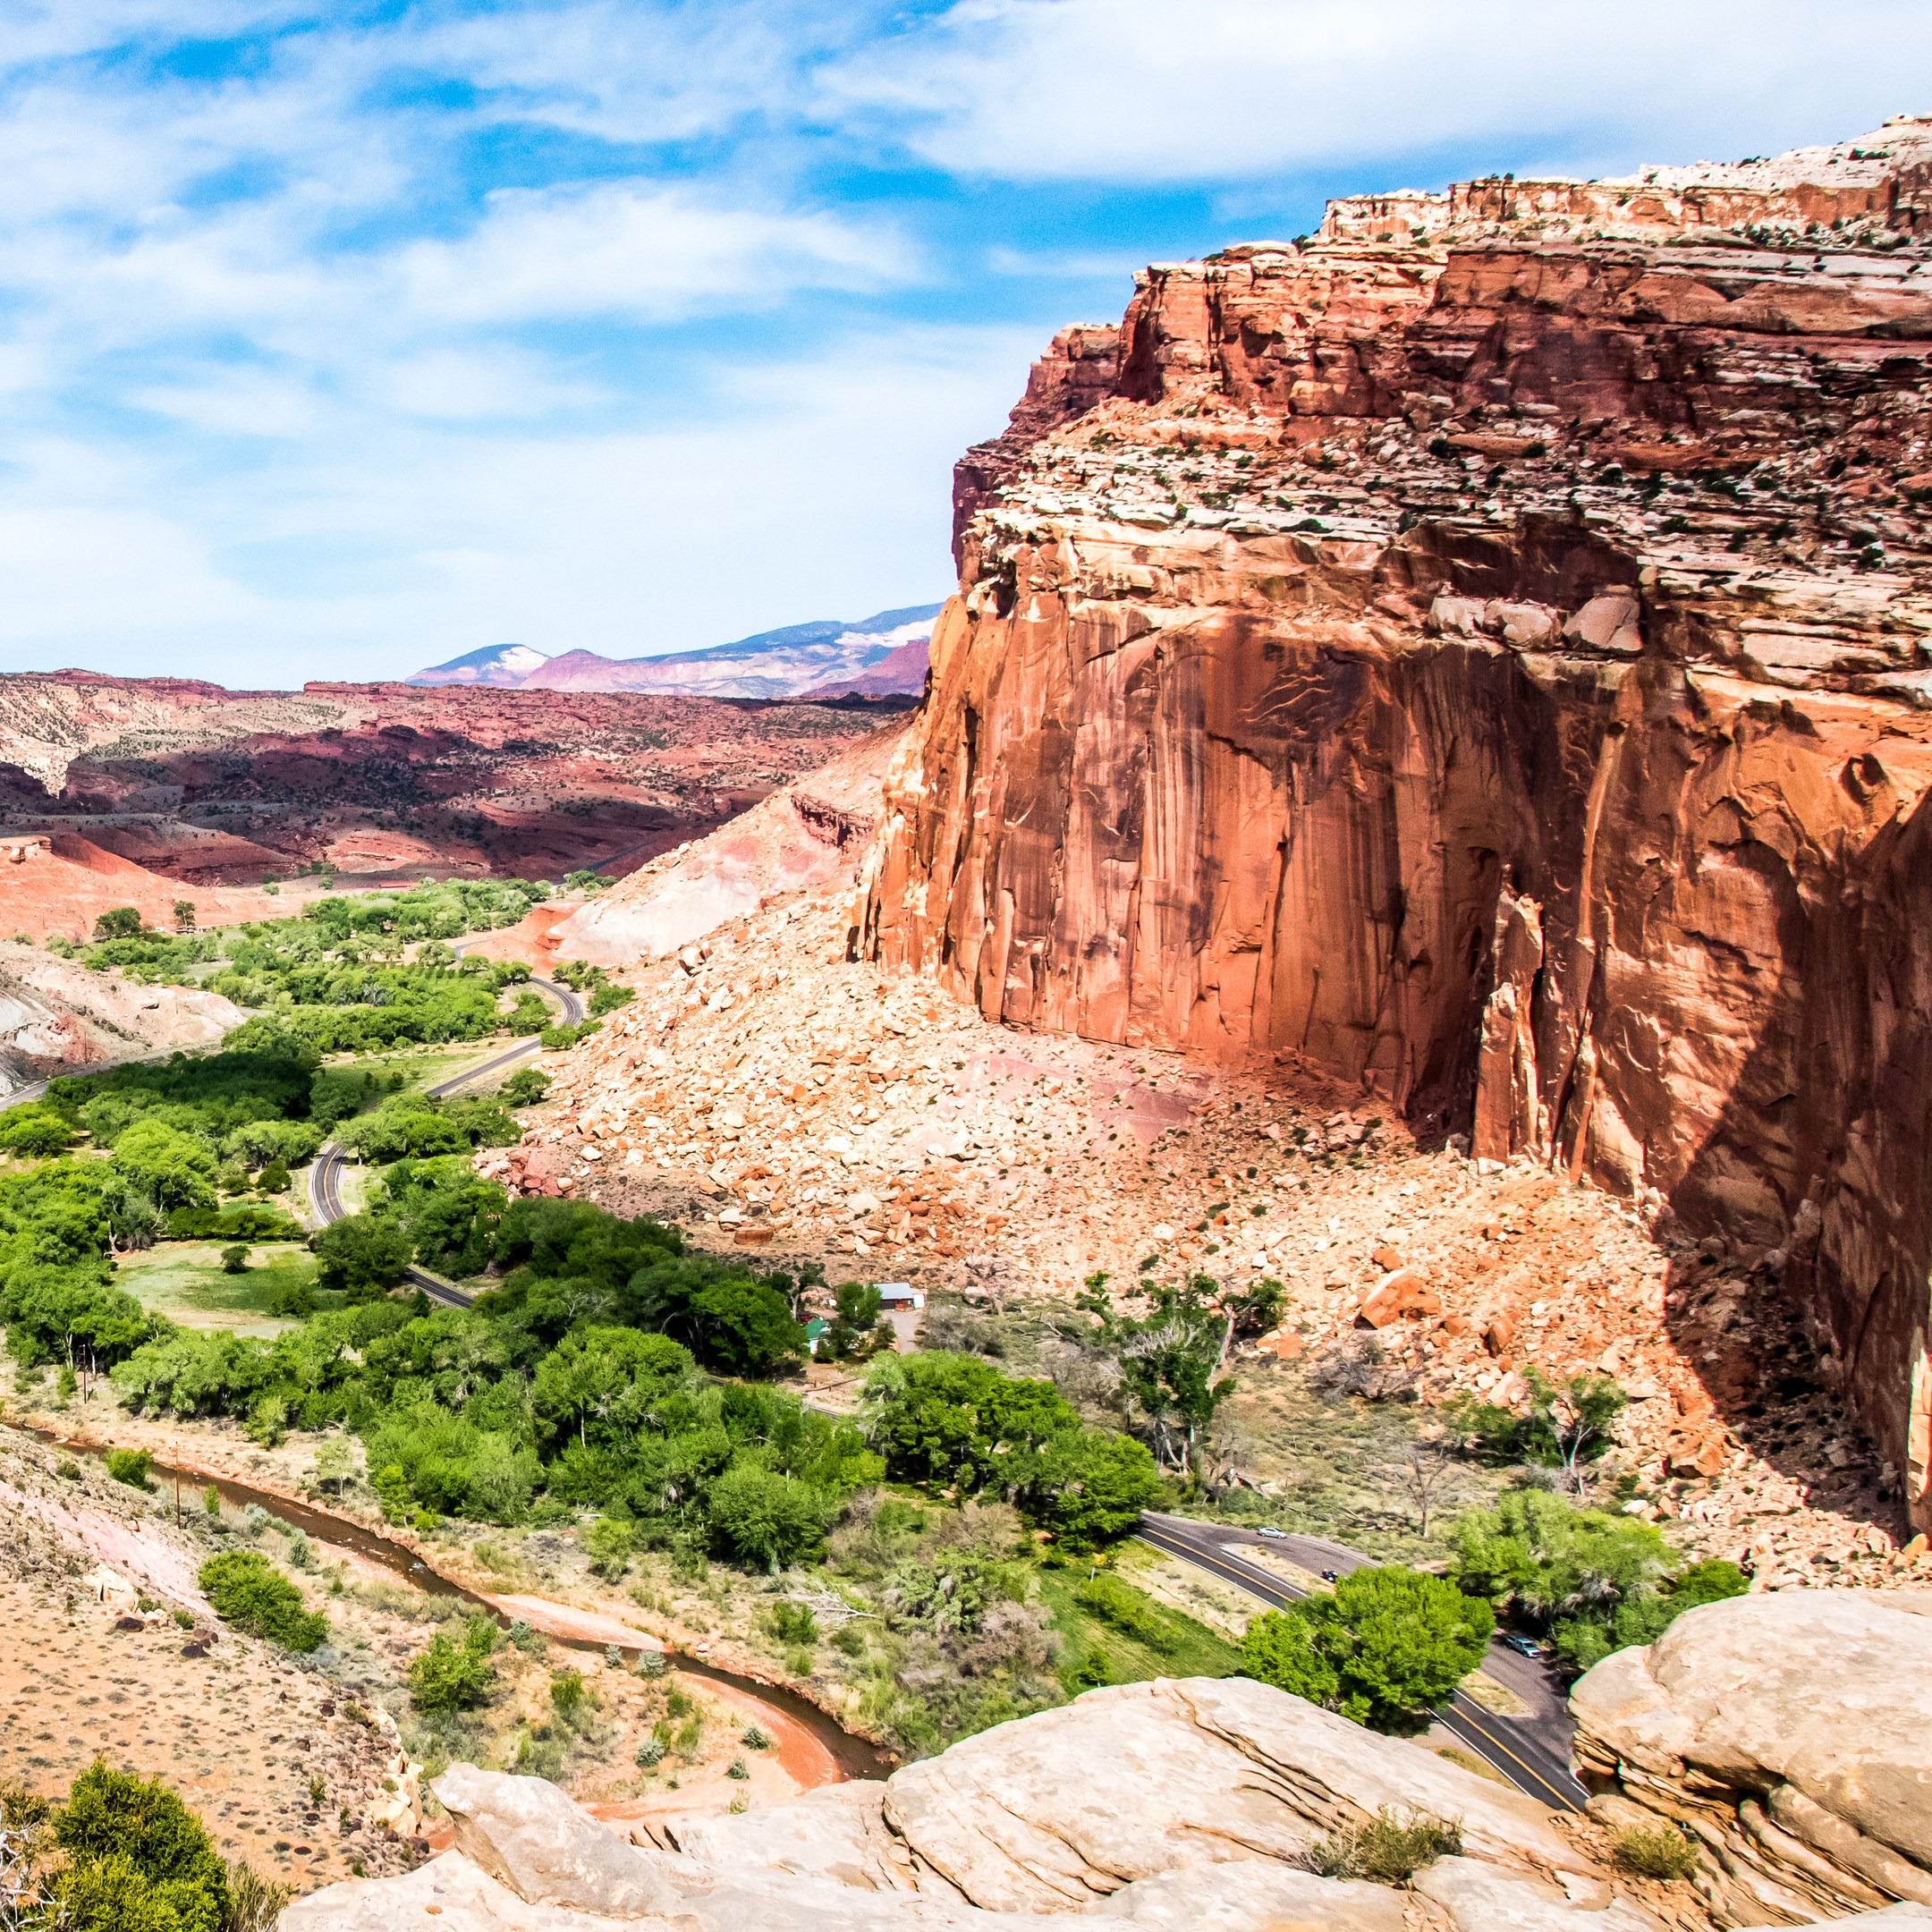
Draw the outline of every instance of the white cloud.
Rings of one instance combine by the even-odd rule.
[[[594,0],[592,4],[517,8],[399,30],[391,45],[396,55],[436,72],[456,74],[492,95],[491,108],[619,142],[683,140],[726,128],[747,115],[774,110],[798,91],[796,68],[810,40],[809,23],[774,5],[733,4],[718,0],[702,6],[654,4],[646,0]]]
[[[1294,0],[979,0],[895,12],[883,0],[425,0],[374,23],[288,0],[0,0],[0,663],[202,671],[245,682],[389,674],[501,638],[625,654],[698,644],[795,619],[923,599],[945,580],[948,474],[961,447],[998,429],[1053,322],[1126,283],[1138,192],[1200,183],[1253,233],[1269,233],[1284,174],[1345,189],[1457,165],[1605,165],[1756,150],[1854,132],[1901,107],[1899,77],[1932,72],[1932,9],[1898,0],[1843,0],[1822,30],[1815,4],[1363,0],[1343,11]],[[205,79],[167,45],[288,26]],[[931,169],[1036,188],[955,201]],[[1025,306],[1039,319],[1012,329],[983,320]]]
[[[720,368],[712,409],[693,427],[652,430],[623,419],[572,432],[551,424],[490,431],[343,404],[305,440],[265,452],[243,488],[226,475],[187,475],[168,454],[104,463],[85,445],[45,442],[0,479],[0,564],[11,582],[3,630],[11,669],[78,663],[128,675],[187,670],[243,686],[397,675],[487,641],[515,639],[555,653],[580,646],[619,656],[688,648],[816,614],[843,615],[941,595],[947,585],[950,465],[962,447],[1000,428],[1038,345],[1033,330],[907,328],[866,336],[820,356]]]
[[[1683,145],[1750,152],[1860,131],[1909,104],[1893,99],[1904,77],[1932,73],[1932,12],[1919,0],[1839,0],[1827,17],[1809,0],[1360,0],[1339,9],[1322,0],[1203,0],[1179,9],[1168,0],[962,0],[919,29],[827,67],[821,78],[834,112],[877,114],[881,129],[907,123],[912,147],[944,166],[1005,178],[1162,182],[1213,180],[1433,153],[1471,140],[1567,150],[1579,136],[1622,154],[1631,142],[1666,144],[1653,158],[1692,158]]]
[[[552,191],[499,191],[477,229],[456,242],[420,242],[404,251],[396,268],[411,310],[422,317],[474,323],[606,314],[660,321],[721,305],[767,307],[800,286],[868,287],[908,276],[910,250],[886,230],[848,222],[825,212],[775,212],[724,205],[683,190],[625,182]]]

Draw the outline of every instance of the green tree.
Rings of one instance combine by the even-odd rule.
[[[314,1473],[318,1486],[330,1488],[339,1493],[352,1478],[354,1470],[354,1453],[350,1438],[343,1435],[330,1435],[317,1445],[314,1459]]]
[[[497,1683],[496,1670],[491,1659],[499,1634],[495,1623],[486,1616],[468,1619],[461,1643],[453,1641],[446,1632],[438,1632],[408,1666],[407,1674],[413,1703],[419,1711],[433,1713],[479,1707],[488,1702]]]
[[[0,1151],[38,1160],[61,1154],[72,1143],[73,1135],[66,1121],[54,1109],[38,1106],[16,1107],[0,1114]]]
[[[911,1356],[883,1358],[867,1380],[869,1432],[893,1476],[976,1495],[995,1487],[1009,1501],[1031,1495],[1039,1474],[1042,1452],[1055,1438],[1079,1431],[1079,1417],[1049,1381],[1008,1377],[977,1357],[933,1351]]]
[[[72,1785],[67,1801],[53,1817],[54,1835],[70,1860],[50,1887],[64,1924],[74,1932],[220,1932],[231,1905],[227,1870],[203,1827],[183,1803],[160,1783],[110,1769],[98,1760]]]
[[[216,1158],[204,1142],[158,1120],[140,1119],[115,1138],[113,1155],[114,1165],[163,1209],[216,1207]]]
[[[733,1466],[709,1486],[706,1513],[714,1541],[723,1551],[744,1563],[760,1564],[775,1574],[780,1568],[814,1558],[823,1551],[826,1509],[825,1498],[809,1484],[749,1462]]]
[[[328,1224],[315,1235],[311,1244],[319,1260],[318,1284],[326,1289],[348,1291],[353,1298],[378,1295],[401,1282],[413,1254],[411,1241],[395,1221],[357,1213]]]
[[[786,1360],[804,1355],[807,1346],[803,1330],[793,1318],[784,1296],[769,1284],[749,1276],[732,1275],[700,1289],[689,1301],[698,1352],[709,1364],[731,1375],[767,1376]]]
[[[220,1251],[220,1259],[224,1272],[230,1274],[241,1274],[246,1271],[250,1250],[249,1243],[242,1241],[225,1246]]]
[[[298,1652],[312,1651],[325,1640],[328,1631],[325,1616],[304,1611],[300,1592],[258,1551],[226,1551],[207,1558],[199,1571],[199,1584],[220,1616],[248,1632]]]
[[[1463,1589],[1482,1596],[1496,1607],[1512,1606],[1541,1625],[1590,1606],[1606,1613],[1629,1598],[1653,1591],[1672,1566],[1672,1552],[1656,1526],[1625,1515],[1580,1508],[1544,1489],[1505,1490],[1491,1510],[1470,1510],[1457,1519],[1450,1536],[1456,1553],[1454,1572]]]
[[[1134,1531],[1142,1512],[1160,1501],[1165,1485],[1148,1448],[1135,1439],[1105,1430],[1084,1428],[1055,1437],[1046,1448],[1030,1514],[1070,1551],[1089,1550]]]
[[[819,1353],[826,1359],[845,1359],[877,1339],[876,1331],[880,1322],[882,1303],[877,1285],[853,1281],[839,1284],[835,1291],[835,1315],[819,1343]]]
[[[1217,1409],[1234,1393],[1235,1380],[1220,1373],[1235,1318],[1209,1309],[1195,1284],[1181,1291],[1159,1291],[1155,1309],[1142,1323],[1114,1322],[1114,1343],[1124,1384],[1140,1407],[1157,1459],[1179,1473],[1192,1470]]]
[[[625,1327],[591,1326],[572,1330],[538,1364],[531,1385],[531,1405],[541,1428],[555,1441],[573,1433],[582,1447],[626,1445],[642,1428],[651,1427],[671,1396],[689,1385],[693,1367],[690,1352],[668,1338]]]
[[[1500,1461],[1528,1463],[1562,1470],[1566,1487],[1580,1497],[1586,1487],[1585,1466],[1601,1457],[1612,1444],[1614,1424],[1629,1402],[1628,1394],[1609,1377],[1595,1373],[1579,1374],[1555,1383],[1532,1364],[1522,1372],[1529,1394],[1521,1410],[1466,1397],[1450,1410],[1450,1422],[1470,1444]]]
[[[108,910],[97,917],[94,928],[96,940],[101,942],[140,936],[143,930],[142,916],[136,907],[125,906]]]
[[[393,1462],[382,1466],[372,1481],[386,1521],[395,1523],[403,1521],[412,1509],[413,1498],[408,1473],[400,1463]]]
[[[1401,1567],[1360,1569],[1343,1576],[1335,1588],[1254,1620],[1242,1649],[1250,1674],[1379,1730],[1411,1729],[1419,1715],[1449,1696],[1465,1675],[1480,1664],[1495,1626],[1489,1606],[1438,1578]]]
[[[173,914],[177,932],[190,935],[195,931],[197,923],[197,911],[194,902],[190,899],[179,899],[173,903]]]
[[[521,1108],[537,1105],[544,1098],[551,1084],[548,1075],[535,1067],[525,1067],[515,1072],[505,1083],[501,1097],[504,1104],[513,1108]]]

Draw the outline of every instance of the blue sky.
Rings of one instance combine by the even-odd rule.
[[[1326,195],[1504,169],[1596,173],[1842,138],[1932,104],[1932,11],[1919,0],[1619,0],[1616,5],[1521,0],[967,0],[293,5],[264,0],[0,0],[0,666],[199,675],[241,686],[386,676],[499,640],[637,656],[945,594],[949,465],[962,446],[1001,428],[1032,355],[1063,322],[1117,317],[1137,265],[1312,227]]]

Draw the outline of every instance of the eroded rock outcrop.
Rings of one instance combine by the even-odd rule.
[[[54,1076],[81,1072],[118,1061],[213,1046],[248,1016],[227,998],[196,988],[146,986],[21,945],[0,941],[0,1101]]]
[[[1655,1919],[1614,1894],[1582,1845],[1531,1801],[1411,1744],[1387,1740],[1251,1681],[1184,1680],[1093,1691],[1068,1707],[996,1728],[878,1784],[832,1787],[770,1811],[659,1822],[648,1846],[626,1844],[544,1783],[454,1767],[434,1788],[456,1821],[456,1849],[403,1877],[323,1890],[287,1909],[282,1932],[373,1932],[436,1913],[445,1932],[568,1932],[615,1923],[733,1932],[752,1926],[846,1932],[1017,1932],[1050,1917],[1084,1911],[1153,1928],[1209,1928],[1224,1932],[1402,1932],[1405,1898],[1383,1886],[1317,1877],[1298,1861],[1322,1837],[1390,1811],[1462,1819],[1467,1866],[1487,1877],[1445,1877],[1438,1911],[1405,1901],[1435,1932],[1478,1932],[1493,1925],[1496,1898],[1564,1905],[1564,1918],[1519,1919],[1580,1932],[1655,1932]],[[1589,1918],[1567,1916],[1572,1896],[1589,1903]]]
[[[1591,1808],[1610,1826],[1669,1818],[1694,1835],[1703,1849],[1698,1885],[1723,1924],[1803,1923],[1906,1902],[1932,1911],[1932,1592],[1829,1592],[1757,1595],[1687,1613],[1655,1645],[1616,1652],[1581,1679],[1572,1693],[1580,1767],[1604,1789]]]
[[[1829,1598],[1812,1597],[1813,1623],[1765,1628],[1760,1612],[1800,1607],[1790,1599],[1758,1599],[1690,1613],[1653,1653],[1625,1653],[1585,1679],[1593,1771],[1625,1792],[1596,1801],[1614,1830],[1624,1817],[1680,1818],[1707,1849],[1695,1885],[1633,1885],[1602,1862],[1603,1836],[1413,1744],[1382,1737],[1248,1680],[1165,1682],[1094,1691],[1061,1708],[996,1728],[885,1781],[830,1787],[766,1811],[652,1819],[627,1843],[545,1783],[454,1767],[434,1787],[456,1823],[456,1848],[404,1877],[316,1892],[284,1912],[281,1932],[379,1932],[435,1915],[441,1932],[578,1932],[623,1926],[696,1932],[1023,1932],[1075,1913],[1165,1932],[1657,1932],[1839,1917],[1927,1928],[1932,1913],[1896,1884],[1792,1885],[1755,1850],[1773,1812],[1820,1844],[1835,1828],[1914,1868],[1932,1813],[1923,1760],[1905,1717],[1861,1748],[1847,1720],[1871,1690],[1871,1631],[1822,1622]],[[1462,1851],[1420,1869],[1407,1890],[1315,1875],[1306,1856],[1318,1842],[1382,1813],[1461,1821]],[[1843,1671],[1777,1674],[1739,1704],[1741,1659],[1774,1643],[1793,1645],[1815,1665],[1851,1634],[1857,1658]],[[1815,1826],[1791,1793],[1833,1822]],[[1886,1614],[1932,1633],[1932,1619]]]
[[[1473,1130],[1479,1157],[1547,1159],[1775,1257],[1899,1477],[1915,1521],[1932,1523],[1931,1206],[1919,1180],[1932,1084],[1932,566],[1924,504],[1932,496],[1932,123],[1905,121],[1846,144],[1727,169],[1648,170],[1624,182],[1490,182],[1338,205],[1312,242],[1257,245],[1146,273],[1121,329],[1063,335],[1003,437],[968,454],[958,474],[962,592],[935,628],[930,698],[894,770],[859,922],[865,953],[930,970],[1004,1023],[1234,1059],[1272,1054],[1348,1080],[1425,1131]]]

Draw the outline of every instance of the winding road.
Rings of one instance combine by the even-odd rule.
[[[1500,1717],[1458,1690],[1437,1715],[1445,1727],[1525,1794],[1556,1810],[1580,1811],[1589,1795],[1570,1767],[1572,1721],[1553,1674],[1543,1664],[1510,1649],[1499,1640],[1491,1643],[1482,1671],[1530,1707],[1530,1717]],[[1324,1538],[1294,1535],[1272,1538],[1150,1512],[1142,1517],[1140,1536],[1154,1546],[1276,1606],[1308,1594],[1278,1574],[1233,1554],[1227,1546],[1244,1542],[1272,1550],[1313,1575],[1373,1565],[1375,1559]]]
[[[341,1199],[341,1173],[349,1157],[346,1150],[331,1140],[318,1150],[309,1174],[309,1196],[318,1221],[324,1226],[344,1217],[348,1211]],[[443,1098],[542,1049],[534,1036],[426,1089],[429,1098]],[[404,1278],[431,1300],[459,1309],[471,1307],[474,1298],[446,1279],[412,1264],[404,1270]],[[584,1020],[586,1010],[583,999],[569,987],[535,978],[529,982],[538,993],[556,1003],[563,1023],[576,1024]]]
[[[1569,1767],[1572,1724],[1553,1675],[1541,1662],[1522,1657],[1497,1640],[1491,1644],[1483,1672],[1530,1706],[1530,1716],[1507,1719],[1487,1710],[1459,1690],[1437,1715],[1444,1726],[1521,1792],[1555,1809],[1580,1812],[1588,1795]],[[1276,1606],[1308,1594],[1282,1577],[1232,1553],[1228,1545],[1243,1542],[1268,1547],[1312,1573],[1345,1572],[1371,1563],[1374,1559],[1327,1539],[1296,1535],[1271,1538],[1150,1512],[1142,1517],[1140,1536],[1153,1546]],[[309,1173],[309,1197],[318,1221],[325,1225],[344,1217],[340,1174],[349,1157],[332,1140],[320,1148]],[[539,1050],[533,1038],[427,1089],[430,1097],[444,1097]],[[411,1264],[404,1278],[431,1300],[459,1309],[472,1306],[473,1297],[445,1278]],[[530,984],[557,1004],[563,1021],[573,1024],[584,1018],[584,1002],[571,989],[535,978]]]

